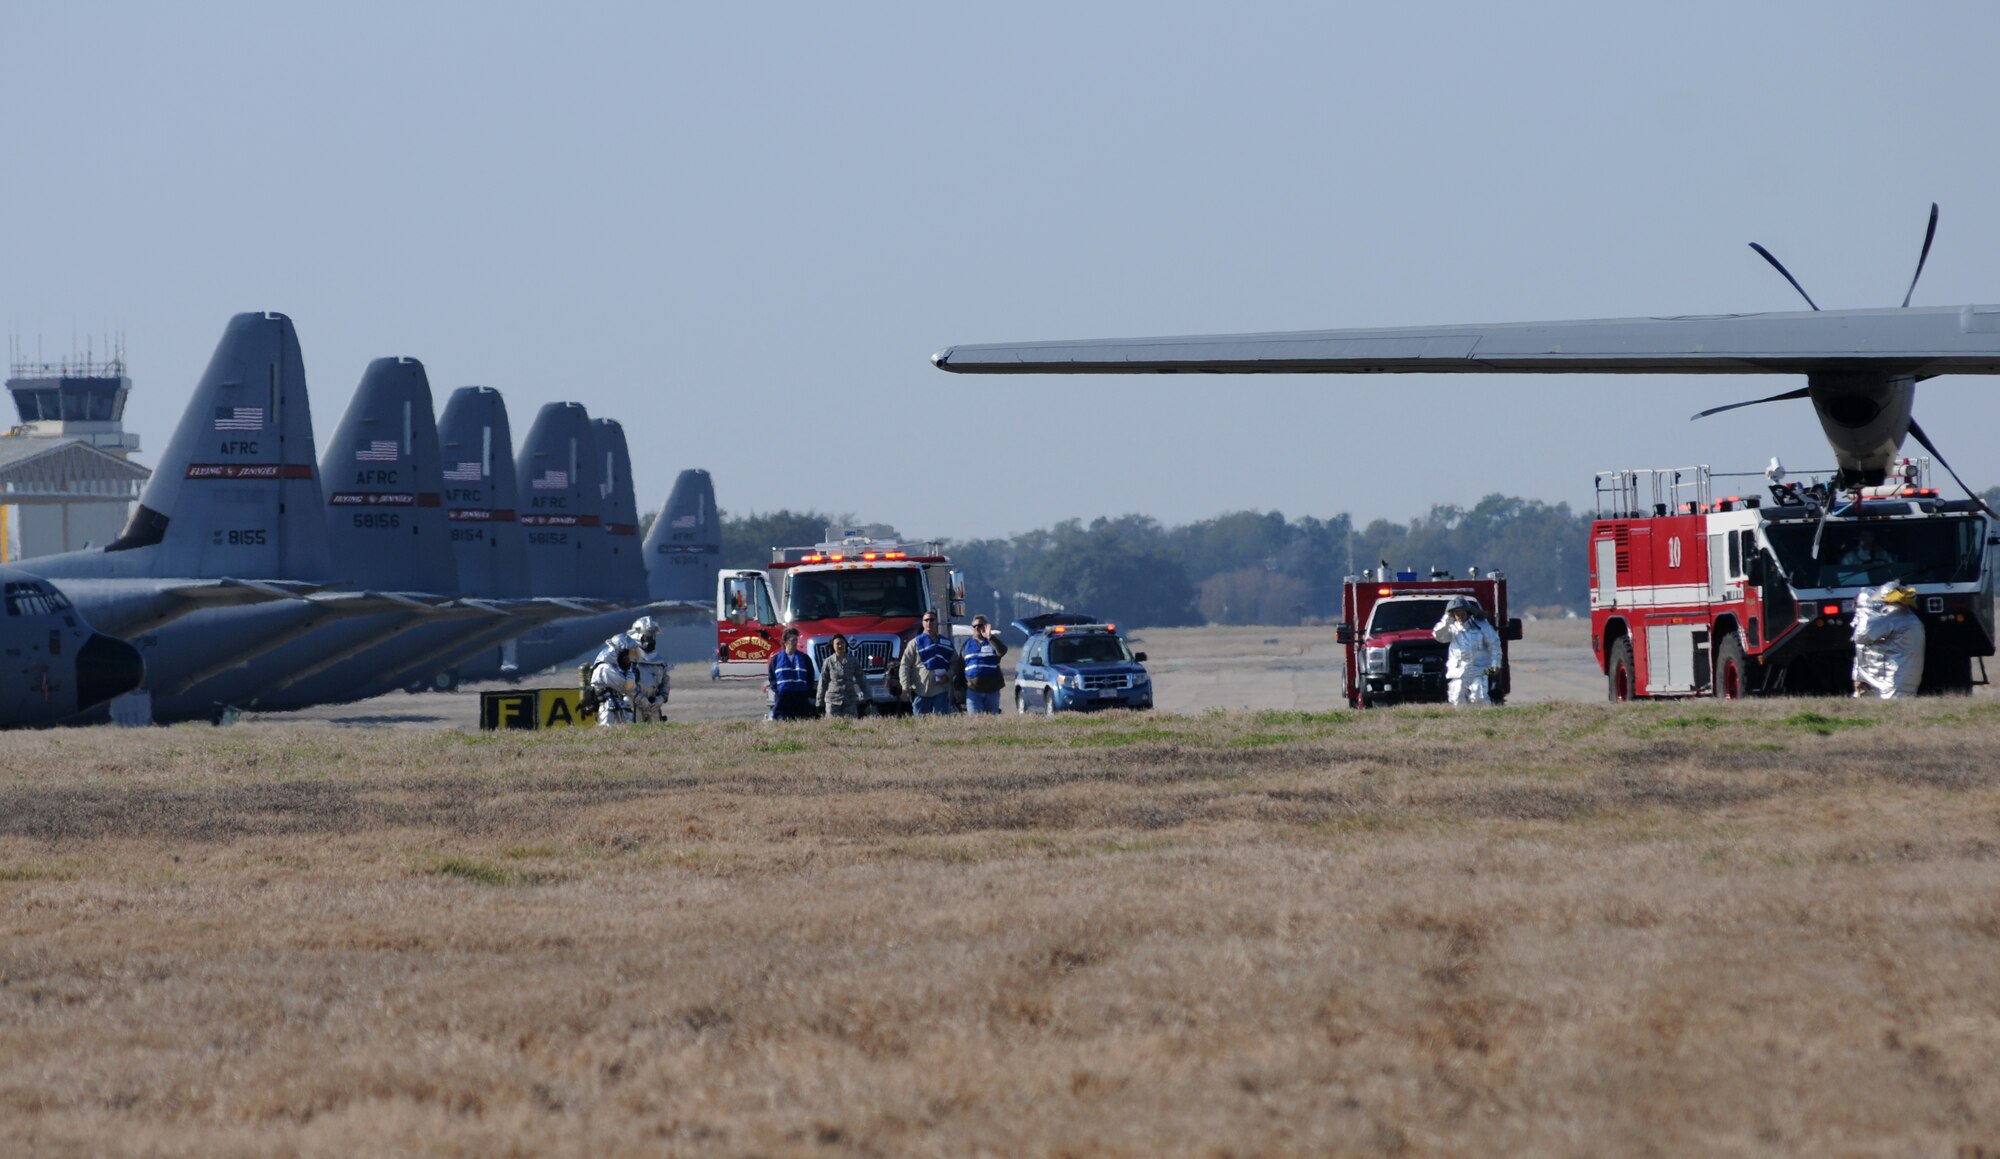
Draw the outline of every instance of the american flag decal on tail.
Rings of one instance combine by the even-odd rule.
[[[264,408],[259,406],[247,407],[218,407],[215,412],[214,427],[215,431],[261,431],[264,425]]]
[[[443,472],[443,479],[450,481],[478,482],[482,478],[481,463],[476,462],[461,462]]]
[[[361,440],[356,443],[355,456],[356,461],[396,461],[398,457],[398,443],[393,440]]]
[[[550,469],[544,471],[542,475],[531,482],[531,488],[535,490],[557,490],[566,489],[569,485],[568,471]]]

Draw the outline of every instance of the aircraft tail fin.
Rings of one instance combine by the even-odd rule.
[[[106,553],[140,552],[138,570],[153,576],[253,576],[263,578],[324,579],[330,571],[305,374],[292,320],[278,313],[243,313],[231,319],[159,463],[121,535],[104,549]]]
[[[638,532],[638,516],[627,441],[621,424],[615,420],[599,418],[592,421],[604,506],[603,511],[605,574],[611,594],[642,599],[646,591],[645,565]]]
[[[326,534],[345,582],[379,590],[456,593],[458,579],[443,502],[439,439],[427,375],[420,361],[412,358],[385,357],[371,361],[322,459],[320,473],[326,488]]]
[[[461,589],[484,598],[521,599],[531,595],[524,530],[518,521],[518,481],[507,409],[499,391],[489,387],[468,386],[456,389],[447,402],[438,424],[443,459],[444,501]]]
[[[644,549],[648,565],[648,592],[653,599],[713,602],[720,559],[721,529],[710,472],[702,469],[686,469],[678,475],[664,507],[650,529]]]
[[[579,403],[548,403],[540,408],[516,461],[519,520],[525,532],[531,590],[535,596],[575,597],[613,594],[602,567],[603,505],[594,435],[587,410]]]

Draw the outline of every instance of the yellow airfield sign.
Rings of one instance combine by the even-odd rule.
[[[481,730],[536,729],[589,726],[596,722],[578,709],[582,691],[577,688],[529,689],[481,692]]]

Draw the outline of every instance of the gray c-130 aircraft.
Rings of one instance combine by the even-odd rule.
[[[954,373],[1428,373],[1804,374],[1805,387],[1700,413],[1696,418],[1743,406],[1802,398],[1811,401],[1836,460],[1838,487],[1880,484],[1908,434],[1950,471],[1949,464],[1911,414],[1916,383],[1948,374],[2000,374],[2000,305],[1908,307],[1936,232],[1937,208],[1934,204],[1917,268],[1901,308],[1821,310],[1780,262],[1759,244],[1750,245],[1807,299],[1807,312],[1715,315],[959,345],[933,355],[937,368]]]
[[[30,572],[11,565],[0,567],[0,728],[55,724],[139,687],[146,673],[138,650],[125,641],[94,631],[59,587]]]

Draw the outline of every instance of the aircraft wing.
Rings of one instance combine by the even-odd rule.
[[[208,607],[238,606],[297,597],[313,590],[309,586],[280,582],[222,578],[212,580],[198,579],[167,581],[162,593],[181,601]]]
[[[303,594],[291,585],[224,578],[212,579],[188,579],[158,580],[106,579],[68,579],[55,582],[71,599],[84,605],[88,619],[100,631],[120,638],[145,634],[193,613],[213,608],[238,607],[296,598]]]
[[[400,634],[418,626],[444,622],[482,621],[487,622],[507,619],[507,610],[495,602],[469,597],[443,599],[419,593],[374,593],[402,603],[407,613],[374,631],[346,641],[344,645],[327,648],[311,658],[265,681],[260,699],[293,687],[352,658],[369,653]]]
[[[501,602],[471,597],[461,597],[433,603],[421,614],[428,622],[440,622],[476,620],[495,621],[506,618],[510,612]]]
[[[335,590],[318,592],[304,598],[318,613],[312,627],[340,620],[389,613],[399,613],[418,618],[455,618],[447,606],[450,600],[418,593],[387,592],[368,590]],[[463,615],[479,614],[474,610],[468,609]]]
[[[711,619],[715,613],[715,604],[713,600],[662,599],[653,601],[633,610],[638,614],[648,614],[673,618],[681,618],[699,616]]]
[[[2000,374],[2000,306],[1967,306],[1435,326],[950,346],[932,357],[937,368],[956,373],[1499,373],[1802,374],[1853,371],[1915,375]]]
[[[543,597],[537,598],[496,599],[488,601],[500,607],[515,625],[524,631],[534,625],[556,620],[594,614],[605,609],[599,603],[560,598]]]
[[[538,597],[527,599],[499,599],[484,601],[499,606],[508,612],[507,622],[478,626],[466,635],[439,647],[385,676],[370,688],[370,692],[402,686],[414,679],[427,679],[433,672],[452,667],[466,658],[534,631],[562,632],[567,641],[573,634],[577,649],[602,638],[602,633],[622,627],[627,615],[651,614],[662,615],[714,614],[710,605],[696,601],[670,600],[637,605],[619,600]],[[580,634],[564,632],[561,621],[586,621],[590,628]]]

